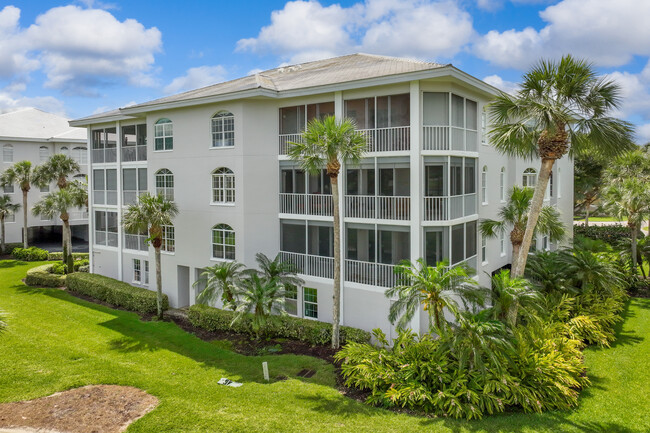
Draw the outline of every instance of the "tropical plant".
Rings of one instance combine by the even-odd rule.
[[[63,154],[54,154],[46,162],[35,168],[42,182],[48,184],[53,181],[55,181],[59,189],[66,189],[69,183],[68,177],[79,172],[80,168],[79,164],[73,159]]]
[[[600,197],[601,190],[604,183],[603,176],[606,163],[602,157],[592,152],[584,152],[575,156],[574,167],[574,193],[575,211],[583,211],[585,216],[585,225],[589,227],[589,218],[591,208]]]
[[[73,262],[71,236],[71,231],[69,221],[69,213],[71,209],[84,206],[87,199],[87,189],[75,184],[73,184],[68,188],[49,193],[35,204],[32,209],[32,214],[42,216],[50,219],[57,216],[61,219],[63,227],[62,233],[63,255],[63,263],[67,265],[67,269],[72,272],[73,266]]]
[[[571,280],[573,286],[583,293],[594,293],[611,295],[614,288],[620,287],[624,285],[623,276],[610,260],[608,255],[600,253],[594,253],[584,250],[576,249],[572,251],[564,251],[559,255],[561,260],[565,261],[565,273]]]
[[[31,161],[20,161],[15,163],[4,171],[0,177],[0,183],[4,186],[17,184],[22,191],[23,223],[23,244],[24,248],[28,248],[28,236],[27,232],[28,224],[28,194],[33,184],[39,186],[43,184],[39,173],[32,165]]]
[[[333,207],[334,255],[333,296],[333,312],[332,321],[333,325],[332,340],[332,348],[339,348],[340,309],[341,299],[341,266],[340,247],[341,239],[338,178],[342,164],[351,163],[357,163],[361,158],[366,148],[366,139],[361,133],[357,131],[353,120],[349,119],[338,120],[333,116],[328,116],[323,119],[315,118],[309,122],[300,142],[290,143],[289,154],[290,158],[299,161],[302,168],[308,173],[318,173],[325,168],[331,183]]]
[[[0,197],[0,255],[5,253],[6,240],[5,221],[7,216],[11,215],[16,213],[21,205],[12,203],[11,195],[4,195]]]
[[[524,237],[534,192],[532,188],[514,186],[510,192],[507,203],[498,211],[499,220],[485,219],[481,220],[479,226],[482,236],[490,238],[506,233],[510,229],[509,235],[512,246],[512,274],[516,275],[515,269],[517,265],[517,260]],[[566,234],[559,212],[551,206],[543,206],[540,212],[535,231],[548,236],[551,242],[556,242],[562,240]]]
[[[561,257],[558,251],[537,251],[531,255],[525,274],[526,278],[537,286],[542,293],[549,295],[568,293],[576,294],[577,290],[572,285],[566,270],[568,264]]]
[[[396,322],[400,328],[406,328],[417,310],[422,307],[429,316],[430,328],[439,333],[443,333],[448,329],[449,325],[444,313],[445,308],[456,317],[459,311],[458,298],[466,305],[472,302],[480,302],[480,295],[476,281],[468,274],[468,269],[462,266],[450,267],[446,261],[439,262],[434,266],[427,266],[425,259],[419,259],[415,264],[407,260],[400,262],[395,268],[395,273],[400,277],[397,285],[387,290],[385,294],[390,299],[397,298],[390,308],[389,318],[392,324]]]
[[[154,196],[148,193],[146,193],[138,197],[138,202],[129,206],[125,212],[123,226],[126,231],[134,233],[138,233],[147,231],[149,235],[149,240],[154,248],[155,254],[156,282],[157,294],[157,317],[162,320],[163,312],[162,305],[163,301],[162,290],[161,257],[161,253],[163,226],[172,225],[174,219],[178,213],[178,208],[176,204],[160,195]]]
[[[236,290],[237,315],[235,317],[234,321],[240,320],[247,314],[252,314],[252,324],[253,330],[259,338],[267,324],[279,315],[285,315],[286,313],[284,309],[285,295],[283,287],[273,278],[270,279],[256,274],[251,274],[242,279]]]
[[[291,286],[299,286],[305,283],[303,280],[296,276],[297,272],[297,267],[292,263],[287,261],[283,261],[281,255],[279,254],[272,260],[263,253],[257,253],[255,257],[259,268],[259,270],[248,270],[247,273],[256,273],[262,277],[270,280],[272,279],[284,287]]]
[[[620,86],[613,81],[597,76],[592,65],[567,55],[559,61],[542,60],[525,74],[519,89],[513,96],[502,92],[489,107],[489,114],[493,127],[490,131],[490,140],[497,150],[508,155],[528,158],[535,156],[541,158],[541,165],[524,236],[513,275],[518,278],[523,275],[537,222],[541,212],[545,192],[554,163],[568,153],[572,156],[589,149],[603,156],[617,155],[635,147],[632,141],[633,129],[632,124],[611,117],[611,111],[620,105]]]
[[[539,309],[539,304],[541,297],[539,292],[533,288],[531,283],[522,278],[511,278],[509,270],[502,270],[491,278],[490,299],[491,308],[486,311],[490,311],[493,318],[505,322],[511,329],[516,326],[520,315],[527,317],[534,316],[534,312]]]
[[[234,261],[229,261],[216,264],[215,265],[204,269],[199,278],[194,284],[194,286],[205,286],[204,290],[197,296],[197,303],[204,304],[214,303],[220,298],[225,308],[236,309],[235,299],[234,297],[237,285],[241,279],[241,275],[244,265]]]

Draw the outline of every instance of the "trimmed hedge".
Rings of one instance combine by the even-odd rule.
[[[47,264],[45,265],[39,266],[29,269],[26,274],[25,283],[26,285],[34,287],[61,287],[66,285],[66,276],[52,273],[53,264]]]
[[[22,248],[14,248],[12,252],[12,256],[17,260],[26,261],[44,261],[48,260],[48,251],[40,248],[34,247],[30,247],[26,249]]]
[[[67,265],[60,262],[58,262],[53,264],[51,272],[56,274],[62,275],[67,273]],[[75,260],[73,263],[73,272],[80,272],[80,268],[85,268],[89,266],[89,260],[85,259],[80,260]]]
[[[325,345],[331,343],[332,324],[289,316],[276,316],[275,320],[270,322],[265,331],[265,336],[271,338],[287,338],[302,341],[314,345]],[[252,315],[248,314],[236,322],[232,323],[236,313],[199,304],[189,307],[188,318],[192,325],[211,331],[229,331],[251,335],[255,335],[252,326]],[[371,336],[369,332],[355,328],[342,326],[340,330],[341,343],[355,342],[360,343],[368,343]]]
[[[5,254],[11,255],[12,254],[14,249],[23,247],[23,243],[6,243],[5,246]]]
[[[613,245],[623,241],[630,242],[631,237],[630,230],[627,226],[619,225],[598,226],[594,225],[588,226],[582,224],[580,225],[574,225],[574,235],[578,235],[606,242]],[[639,238],[645,237],[644,236],[643,232],[639,232]]]
[[[66,285],[69,291],[88,296],[128,310],[140,313],[148,313],[153,314],[157,313],[157,292],[146,289],[132,286],[130,284],[97,274],[92,274],[80,272],[69,274],[66,280]],[[169,303],[167,295],[163,294],[163,310],[169,309]]]
[[[50,252],[48,256],[48,260],[52,261],[59,260],[63,260],[63,253],[61,252]],[[73,259],[73,260],[77,261],[78,260],[88,260],[89,258],[89,253],[72,253]]]

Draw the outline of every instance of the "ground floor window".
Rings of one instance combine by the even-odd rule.
[[[285,288],[285,311],[290,315],[297,316],[298,312],[298,290],[297,286],[291,285],[287,285]]]
[[[317,290],[317,289],[305,287],[304,286],[303,292],[304,316],[316,319],[318,318]]]
[[[149,262],[145,260],[137,259],[133,259],[133,281],[140,284],[147,285],[149,284]]]

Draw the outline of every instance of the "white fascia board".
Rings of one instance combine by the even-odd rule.
[[[114,114],[109,116],[103,117],[97,117],[82,119],[71,120],[68,122],[70,126],[75,127],[89,127],[93,125],[113,122],[125,120],[132,120],[137,118],[137,116],[129,116],[121,114]]]

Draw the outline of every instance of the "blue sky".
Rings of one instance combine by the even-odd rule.
[[[358,52],[408,57],[451,64],[506,91],[514,88],[522,73],[539,58],[557,58],[566,52],[591,60],[602,74],[607,74],[622,86],[624,103],[618,115],[638,125],[638,142],[650,142],[650,26],[646,25],[650,12],[650,0],[454,0],[264,1],[106,1],[80,0],[61,2],[29,0],[12,2],[0,8],[0,110],[4,111],[30,105],[75,118],[242,76],[281,65]]]

